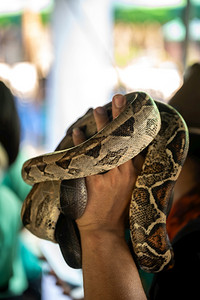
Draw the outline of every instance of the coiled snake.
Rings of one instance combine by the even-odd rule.
[[[187,128],[181,116],[169,105],[159,102],[155,102],[146,94],[142,92],[136,92],[126,95],[127,103],[125,110],[115,119],[97,133],[93,115],[91,110],[71,126],[66,135],[57,148],[55,152],[30,159],[24,165],[22,169],[23,179],[30,184],[34,184],[22,207],[22,218],[24,226],[38,237],[59,243],[63,255],[67,263],[74,268],[81,268],[81,247],[79,234],[75,220],[82,215],[87,204],[87,192],[84,178],[89,175],[105,172],[131,159],[144,150],[145,154],[145,159],[141,173],[138,177],[132,195],[129,212],[130,235],[135,256],[141,268],[150,272],[158,272],[173,265],[173,251],[166,230],[166,218],[174,185],[178,177],[187,154],[188,144],[188,137]],[[74,147],[72,140],[72,130],[76,127],[82,128],[88,138],[84,143]],[[111,104],[107,104],[106,109],[111,117]]]

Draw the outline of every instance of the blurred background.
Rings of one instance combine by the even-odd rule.
[[[185,69],[190,65],[200,61],[200,0],[103,0],[99,1],[85,0],[7,0],[0,2],[0,78],[11,90],[14,95],[21,123],[21,149],[26,152],[28,157],[54,150],[64,135],[67,128],[90,108],[105,104],[110,101],[115,93],[125,93],[137,90],[146,91],[155,99],[167,102],[177,89],[181,86]],[[53,255],[45,252],[47,247],[43,244],[43,251],[51,262]]]
[[[22,132],[21,139],[22,145],[38,151],[48,150],[52,151],[63,136],[67,128],[90,107],[102,105],[111,100],[113,94],[117,92],[127,92],[133,90],[144,90],[149,92],[151,96],[167,101],[181,83],[185,67],[200,60],[200,0],[168,0],[164,1],[126,0],[103,0],[98,3],[88,0],[8,0],[0,2],[0,77],[12,90],[15,96],[21,120]]]

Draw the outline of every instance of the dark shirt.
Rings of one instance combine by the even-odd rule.
[[[174,251],[175,264],[173,268],[167,271],[161,272],[155,275],[150,291],[148,299],[153,300],[185,300],[189,300],[200,299],[200,217],[196,219],[191,221],[177,234],[172,243]]]

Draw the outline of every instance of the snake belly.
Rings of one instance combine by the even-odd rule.
[[[22,219],[25,227],[38,237],[50,240],[59,243],[62,253],[67,263],[74,268],[81,268],[81,247],[79,234],[75,219],[82,215],[87,204],[87,192],[84,178],[89,175],[98,174],[109,170],[129,160],[146,148],[147,152],[142,172],[138,178],[133,193],[130,208],[130,229],[133,248],[140,266],[148,272],[157,272],[171,265],[173,254],[166,231],[166,216],[171,192],[179,174],[187,152],[187,128],[182,118],[173,108],[161,103],[155,103],[146,93],[137,92],[126,95],[127,105],[124,111],[116,119],[111,121],[107,126],[97,133],[93,116],[91,110],[71,126],[66,135],[57,148],[55,152],[37,157],[29,160],[23,165],[22,174],[25,181],[30,184],[34,184],[22,207]],[[78,146],[73,147],[71,134],[74,127],[81,127],[85,132],[88,140]],[[107,104],[106,109],[111,116],[111,104]]]

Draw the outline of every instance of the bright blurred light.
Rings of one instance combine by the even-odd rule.
[[[200,19],[196,18],[195,18],[190,22],[189,27],[190,38],[195,41],[199,41],[200,39]]]
[[[10,77],[10,83],[14,93],[18,95],[26,98],[31,97],[34,93],[37,86],[38,79],[37,77],[37,73],[36,69],[34,65],[26,62],[20,62],[22,63],[17,63],[12,67]]]
[[[52,4],[52,0],[25,0],[24,6],[23,9],[31,9],[33,11],[38,12],[48,7]]]
[[[171,41],[180,42],[184,40],[185,38],[186,30],[183,23],[181,19],[178,18],[166,23],[162,28],[164,36],[166,41]]]
[[[133,90],[153,90],[163,95],[163,100],[167,100],[181,85],[181,80],[180,76],[178,72],[175,68],[159,67],[161,68],[152,67],[148,67],[135,65],[131,65],[119,71],[120,75],[122,81],[128,89]]]
[[[10,79],[11,69],[9,65],[5,63],[0,63],[0,79],[4,81],[9,82]]]
[[[12,0],[4,0],[0,1],[0,12],[1,14],[16,13],[28,8],[33,10],[36,11],[40,11],[52,5],[52,0]]]
[[[158,8],[160,7],[177,6],[184,4],[185,4],[185,1],[183,0],[149,0],[116,0],[115,3],[120,4],[125,4],[137,6],[152,7]]]

